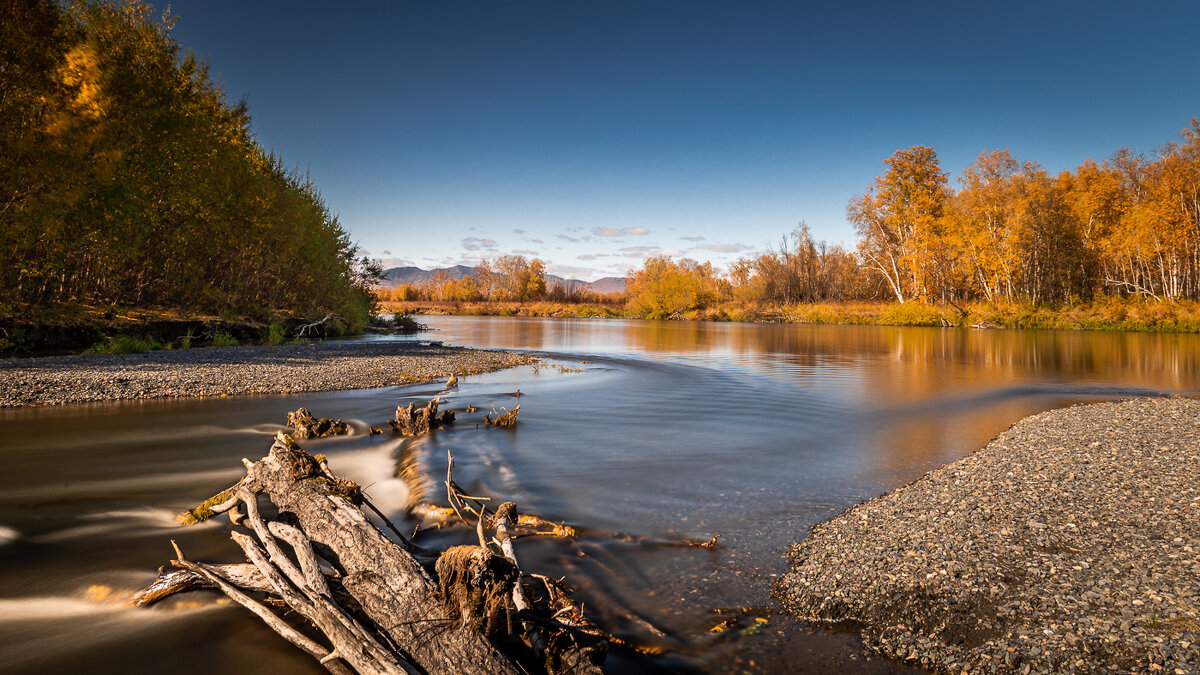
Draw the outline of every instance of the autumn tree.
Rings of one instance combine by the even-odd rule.
[[[493,299],[522,301],[538,299],[546,296],[545,265],[540,259],[528,260],[522,255],[505,255],[497,258],[491,262],[490,267],[493,278]]]
[[[789,235],[782,238],[779,248],[736,261],[730,268],[730,279],[735,297],[744,300],[789,304],[858,298],[862,292],[861,271],[853,255],[839,246],[833,246],[813,238],[807,224],[802,224]]]
[[[700,263],[690,259],[684,259],[676,262],[665,256],[656,256],[646,260],[640,270],[630,270],[627,288],[628,297],[627,306],[632,313],[649,318],[671,318],[706,307],[712,303],[730,297],[729,282],[719,279],[710,263]]]
[[[366,320],[373,299],[367,289],[380,271],[360,254],[312,182],[255,143],[245,104],[229,105],[202,62],[184,52],[171,36],[172,21],[142,1],[82,0],[65,5],[43,0],[13,0],[0,6],[0,195],[0,251],[8,262],[0,273],[0,300],[28,311],[62,303],[153,305],[211,312],[342,312],[350,325]]]
[[[884,174],[876,177],[873,187],[865,194],[852,199],[847,208],[848,219],[853,223],[860,238],[858,250],[868,267],[884,277],[899,303],[909,298],[928,299],[944,290],[946,272],[949,264],[942,219],[948,194],[946,173],[942,171],[935,150],[925,146],[913,146],[896,152],[884,162],[889,167]]]

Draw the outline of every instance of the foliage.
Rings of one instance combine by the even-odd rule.
[[[864,267],[886,283],[899,303],[911,298],[954,303],[975,300],[1077,305],[1101,294],[1135,295],[1155,299],[1200,299],[1200,119],[1194,119],[1181,133],[1181,142],[1166,145],[1151,159],[1121,149],[1103,164],[1087,160],[1074,171],[1052,176],[1032,162],[1018,162],[1008,150],[984,152],[963,171],[958,192],[949,189],[932,150],[920,146],[896,152],[869,192],[850,201],[848,213],[860,236],[858,249]]]
[[[713,303],[730,298],[731,290],[729,282],[718,278],[710,263],[700,263],[687,259],[676,262],[665,256],[648,258],[640,271],[631,271],[628,292],[627,309],[632,315],[657,319],[682,317],[688,313],[703,309]]]
[[[160,348],[160,345],[140,339],[128,336],[120,336],[115,338],[109,338],[87,349],[84,353],[95,354],[135,354],[146,353]]]
[[[286,340],[286,331],[283,325],[277,321],[272,321],[267,327],[262,337],[263,344],[270,345],[278,345],[283,344]]]
[[[240,342],[228,332],[219,329],[214,331],[210,346],[217,347],[225,347],[238,346]]]
[[[397,331],[404,333],[417,333],[427,328],[421,324],[409,314],[404,312],[394,312],[392,320],[393,328]]]
[[[361,257],[311,181],[262,149],[252,136],[246,104],[229,105],[203,63],[180,49],[171,34],[172,18],[155,19],[151,6],[139,0],[79,0],[64,7],[50,0],[14,0],[0,11],[0,157],[0,254],[9,263],[0,268],[0,301],[23,313],[67,302],[182,308],[194,312],[266,315],[270,309],[311,314],[338,311],[354,326],[370,314],[372,298],[365,287],[379,275],[379,268]]]

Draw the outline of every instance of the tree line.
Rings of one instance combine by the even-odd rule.
[[[184,52],[171,35],[172,18],[137,0],[78,0],[65,5],[49,0],[10,0],[0,11],[0,230],[0,250],[7,264],[0,269],[0,289],[7,311],[31,312],[62,303],[169,307],[194,312],[261,314],[277,311],[304,313],[341,311],[350,323],[366,320],[372,298],[366,287],[380,271],[360,254],[310,179],[255,142],[246,103],[230,104],[202,61]]]
[[[1018,161],[1008,150],[984,152],[961,173],[959,190],[952,190],[932,148],[917,146],[896,152],[886,161],[888,169],[865,194],[852,200],[847,210],[860,238],[858,248],[861,264],[886,283],[890,295],[901,303],[911,299],[930,301],[1001,300],[1067,304],[1103,294],[1138,295],[1155,299],[1200,299],[1200,119],[1195,119],[1180,133],[1181,141],[1167,144],[1149,158],[1122,149],[1101,164],[1089,159],[1076,169],[1053,176],[1035,163]]]
[[[1101,296],[1137,296],[1155,300],[1200,299],[1200,119],[1194,119],[1179,137],[1147,158],[1123,148],[1103,163],[1087,160],[1075,170],[1052,175],[1035,163],[1018,161],[1009,150],[985,151],[963,171],[955,191],[933,148],[918,145],[895,152],[864,194],[851,199],[846,210],[859,238],[854,251],[814,239],[803,223],[776,248],[734,262],[724,276],[694,261],[652,257],[640,270],[630,270],[629,307],[636,315],[667,317],[729,301],[787,305],[858,300],[957,304],[976,301],[1074,305]]]
[[[621,298],[595,293],[577,283],[547,281],[545,263],[538,258],[528,259],[521,255],[503,255],[493,259],[480,261],[470,274],[455,279],[445,270],[437,270],[432,278],[422,283],[403,283],[391,288],[380,289],[377,294],[381,300],[400,302],[405,301],[462,302],[512,302],[543,301],[565,303],[606,303],[621,302]]]

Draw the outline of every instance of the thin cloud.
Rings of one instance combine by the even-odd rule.
[[[678,238],[685,241],[696,242],[703,241],[707,238],[703,236],[682,236]]]
[[[730,244],[699,244],[693,248],[707,250],[715,252],[729,253],[745,251],[752,248],[747,245],[739,243],[734,243]]]
[[[478,251],[482,250],[491,251],[495,251],[497,246],[496,241],[491,239],[482,239],[472,236],[464,238],[461,242],[462,247],[468,251]]]
[[[529,256],[538,256],[539,252],[535,250],[522,249],[512,251],[513,254]]]
[[[557,237],[563,240],[575,243],[579,243],[580,239],[576,238],[563,234],[558,234]]]
[[[527,230],[517,228],[513,230],[513,234],[514,233],[518,235],[523,235],[526,231]]]
[[[643,227],[635,227],[618,229],[610,227],[597,227],[592,230],[593,234],[598,236],[613,237],[628,235],[644,235],[649,234],[649,230]]]
[[[547,271],[554,275],[568,279],[575,279],[599,276],[595,268],[555,264],[547,266]]]
[[[407,267],[416,266],[414,262],[411,259],[399,257],[385,257],[380,260],[380,264],[385,270],[396,267]]]
[[[655,246],[637,246],[633,247],[625,247],[621,249],[622,257],[640,259],[645,259],[658,256],[667,257],[673,257],[682,256],[684,252],[674,249],[665,249]]]

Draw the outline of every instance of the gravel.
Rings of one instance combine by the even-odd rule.
[[[978,452],[812,528],[810,534],[787,552],[794,568],[775,587],[776,599],[800,618],[827,625],[841,624],[861,629],[868,650],[937,672],[1098,673],[1103,672],[1200,673],[1200,401],[1187,399],[1140,399],[1055,410],[1023,419]]]
[[[416,342],[360,343],[321,342],[304,345],[231,347],[157,351],[145,354],[60,356],[0,361],[0,407],[8,407],[149,398],[293,393],[379,387],[494,370],[532,362],[532,358],[522,354],[450,347]]]

